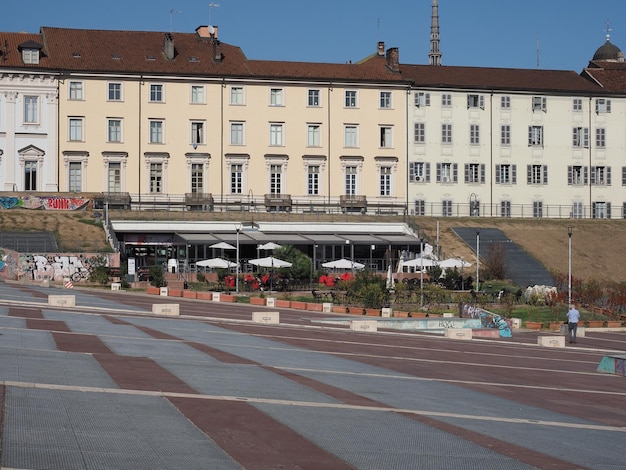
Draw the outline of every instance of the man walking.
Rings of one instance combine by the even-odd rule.
[[[570,309],[567,314],[568,322],[569,343],[576,343],[576,338],[578,322],[580,317],[580,312],[576,309],[574,304],[570,304]]]

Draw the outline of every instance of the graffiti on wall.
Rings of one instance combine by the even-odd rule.
[[[12,209],[19,208],[32,209],[57,210],[69,211],[82,209],[86,207],[90,200],[85,198],[78,197],[76,198],[51,196],[22,196],[14,197],[0,196],[0,209]]]
[[[119,267],[120,263],[119,253],[112,253],[103,255],[93,254],[22,254],[19,254],[19,265],[17,275],[17,279],[28,279],[36,281],[48,280],[58,282],[68,278],[75,282],[88,280],[91,272],[96,266],[100,266],[104,256],[104,264],[109,267]]]
[[[18,267],[18,253],[14,251],[2,248],[0,248],[0,278],[11,279],[15,279],[17,275]]]

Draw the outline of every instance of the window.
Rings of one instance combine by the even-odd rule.
[[[108,83],[108,101],[121,101],[122,99],[122,84],[120,83]]]
[[[529,141],[528,146],[543,146],[543,126],[529,126]]]
[[[309,89],[308,92],[308,100],[307,105],[310,107],[319,107],[321,103],[320,100],[320,90],[318,89]]]
[[[81,162],[69,162],[68,169],[69,172],[68,177],[68,183],[69,181],[68,190],[71,192],[82,192],[82,166]]]
[[[149,142],[152,143],[164,143],[163,136],[163,120],[150,120],[149,125],[149,133],[150,131]]]
[[[391,148],[392,146],[392,128],[388,126],[381,126],[379,131],[380,133],[380,137],[379,146],[382,148]]]
[[[476,145],[480,144],[480,138],[479,125],[477,124],[471,124],[470,127],[470,144],[472,145]]]
[[[572,144],[574,148],[589,148],[589,128],[577,127],[573,129],[573,140]]]
[[[354,90],[347,90],[345,93],[345,107],[348,108],[356,108],[357,106],[357,92]]]
[[[385,109],[391,109],[392,107],[392,96],[391,92],[387,91],[383,91],[381,92],[380,93],[380,108]]]
[[[534,201],[533,204],[533,217],[538,218],[544,217],[543,216],[543,203],[540,201]]]
[[[588,168],[578,165],[568,166],[568,185],[586,185],[588,181]]]
[[[354,148],[358,147],[358,134],[356,125],[346,125],[344,128],[344,146],[348,148]]]
[[[596,131],[596,147],[599,148],[605,148],[606,146],[606,129],[602,128],[597,128]]]
[[[441,103],[442,107],[451,107],[452,105],[452,95],[447,93],[443,93],[445,94],[442,94],[442,101]]]
[[[425,214],[425,201],[423,200],[415,200],[414,205],[414,215],[419,216],[424,216]]]
[[[584,216],[584,207],[582,202],[574,202],[572,205],[572,210],[571,217],[574,218],[583,218]]]
[[[30,96],[26,95],[24,98],[24,123],[29,124],[34,124],[38,123],[38,96]]]
[[[151,84],[150,87],[150,102],[162,102],[164,101],[163,90],[163,85],[161,84]]]
[[[442,144],[451,144],[452,142],[452,124],[442,124]]]
[[[108,162],[107,173],[107,192],[122,192],[121,183],[121,162]]]
[[[113,118],[107,120],[107,142],[122,142],[122,134],[121,136],[122,128],[122,123],[121,119]]]
[[[191,144],[196,145],[200,145],[205,144],[205,123],[202,121],[191,121]]]
[[[201,163],[192,163],[191,168],[191,192],[193,193],[202,194],[204,191],[203,180],[204,182],[204,165]]]
[[[237,87],[233,86],[232,88],[231,86],[230,97],[230,104],[233,105],[243,105],[244,103],[244,91],[243,87]]]
[[[270,106],[282,106],[284,105],[283,100],[283,89],[279,88],[271,88],[270,91]]]
[[[204,104],[205,102],[205,88],[204,86],[196,85],[192,85],[191,88],[191,103],[194,104]]]
[[[573,111],[576,112],[582,112],[582,99],[578,98],[574,98],[573,101]]]
[[[590,171],[590,175],[591,183],[595,185],[609,186],[611,183],[611,167],[607,166],[591,166]]]
[[[69,141],[83,141],[83,118],[71,117],[69,120]]]
[[[150,193],[161,193],[163,190],[162,184],[163,184],[163,163],[150,163]]]
[[[243,164],[230,164],[231,184],[231,194],[242,194],[243,190]]]
[[[452,206],[452,201],[450,200],[443,200],[442,203],[442,216],[445,217],[450,217],[453,215]]]
[[[535,111],[541,111],[546,112],[547,110],[547,98],[545,97],[535,96],[533,97],[532,98],[532,110]]]
[[[484,109],[485,105],[484,104],[484,97],[483,95],[473,94],[468,94],[467,97],[467,105],[468,109],[471,108],[477,108]]]
[[[415,106],[418,107],[425,107],[430,106],[430,93],[418,92],[415,95]]]
[[[501,217],[511,217],[511,202],[509,201],[501,201],[501,205],[500,203],[501,208],[500,212]]]
[[[283,146],[283,123],[270,123],[270,139],[269,146]]]
[[[307,165],[307,195],[320,195],[320,165]]]
[[[72,100],[83,100],[83,82],[77,81],[71,81],[69,84],[69,99]]]
[[[527,165],[527,184],[531,185],[537,185],[541,184],[546,185],[548,184],[548,180],[547,165],[534,164],[532,165]]]
[[[611,203],[602,201],[603,202],[592,202],[592,218],[597,219],[611,219]]]
[[[380,167],[380,196],[391,196],[391,184],[392,168],[387,166]]]
[[[501,128],[501,145],[504,146],[510,146],[511,144],[511,126],[507,124],[508,125],[502,125]]]
[[[496,166],[496,184],[516,184],[516,165],[512,164],[500,164]]]
[[[436,177],[438,183],[458,183],[458,165],[450,163],[437,163],[437,173]]]
[[[309,124],[307,127],[307,147],[321,147],[321,128],[320,124]]]
[[[409,182],[430,182],[430,162],[409,162]]]
[[[478,183],[485,184],[485,165],[476,163],[469,163],[465,165],[465,183]]]
[[[230,122],[230,145],[244,145],[244,122]]]
[[[601,113],[610,113],[611,111],[611,100],[605,99],[596,99],[596,113],[600,114]]]
[[[510,96],[502,96],[501,99],[501,109],[506,110],[510,110],[511,106],[511,100]]]
[[[415,123],[414,126],[414,143],[425,143],[425,123]]]
[[[622,167],[622,186],[626,186],[626,167]]]
[[[346,166],[345,171],[345,195],[357,195],[357,166]]]
[[[39,49],[24,49],[20,52],[22,52],[22,59],[24,64],[39,64],[39,61],[40,53]]]
[[[37,191],[38,169],[38,165],[37,161],[24,161],[24,191]]]

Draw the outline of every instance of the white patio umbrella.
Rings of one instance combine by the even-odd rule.
[[[287,267],[291,267],[293,263],[276,258],[270,256],[270,257],[261,258],[249,260],[249,263],[261,267],[280,268]]]
[[[412,260],[403,261],[403,267],[431,267],[436,265],[435,261],[429,258],[425,258],[417,257],[419,258],[410,259]]]
[[[356,262],[351,262],[353,261],[344,258],[328,262],[322,264],[322,266],[326,268],[337,269],[362,269],[366,266],[364,264]]]
[[[201,267],[218,268],[225,268],[234,267],[238,265],[233,262],[220,258],[213,258],[211,259],[204,260],[196,262],[196,265]]]
[[[237,248],[227,243],[222,241],[223,242],[216,243],[212,245],[210,245],[210,248],[227,249],[231,249],[233,250]]]
[[[394,281],[392,269],[392,264],[390,263],[388,267],[386,282],[386,288],[389,289],[393,289],[394,287]]]
[[[259,249],[264,250],[274,250],[282,247],[280,245],[273,242],[269,242],[258,246]]]
[[[447,258],[449,259],[442,260],[437,263],[440,267],[445,268],[467,268],[471,266],[471,263],[462,260],[457,258]]]

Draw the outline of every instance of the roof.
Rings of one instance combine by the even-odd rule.
[[[593,81],[603,88],[605,92],[626,93],[626,62],[591,61],[588,68],[585,68],[581,74],[581,76]]]
[[[623,54],[619,47],[611,43],[608,37],[607,37],[606,41],[601,47],[597,49],[594,55],[593,60],[612,60],[616,61],[620,59],[620,55],[623,59]]]

